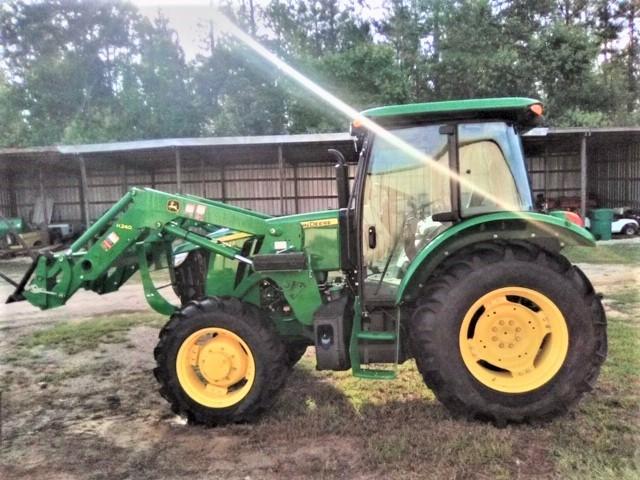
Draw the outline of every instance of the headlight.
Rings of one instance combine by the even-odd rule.
[[[179,267],[186,259],[189,253],[190,252],[183,252],[185,253],[180,253],[175,255],[173,258],[173,266],[175,267]]]

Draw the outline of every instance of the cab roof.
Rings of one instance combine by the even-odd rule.
[[[496,118],[512,120],[521,123],[527,124],[541,116],[530,111],[533,105],[541,105],[540,100],[522,97],[504,97],[502,98],[492,98],[457,100],[377,107],[362,111],[363,115],[379,123],[403,123],[414,120],[463,119],[473,119]]]

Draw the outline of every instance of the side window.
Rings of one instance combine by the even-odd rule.
[[[478,138],[473,135],[475,125],[461,125],[459,132],[459,169],[461,177],[467,181],[460,184],[460,192],[461,214],[465,217],[489,212],[521,209],[521,202],[513,175],[501,148],[494,139]],[[486,125],[480,125],[475,129],[485,129]]]

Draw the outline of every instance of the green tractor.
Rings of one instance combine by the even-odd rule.
[[[26,300],[44,309],[63,305],[80,287],[102,294],[116,290],[139,271],[149,305],[169,317],[155,349],[155,375],[173,411],[197,423],[212,425],[251,420],[269,408],[289,373],[308,347],[314,345],[317,370],[348,370],[365,379],[394,379],[397,365],[413,357],[426,384],[453,414],[502,424],[549,418],[566,411],[582,394],[592,388],[607,353],[606,320],[600,300],[586,276],[560,253],[568,245],[595,246],[592,235],[566,217],[534,213],[520,135],[542,119],[541,102],[524,98],[502,98],[391,106],[367,110],[362,114],[393,135],[382,136],[355,123],[352,128],[360,166],[351,190],[344,157],[335,150],[339,210],[275,217],[194,196],[133,188],[64,252],[40,256],[8,301]],[[150,270],[168,266],[173,286],[183,305],[175,306],[162,296],[150,277]]]

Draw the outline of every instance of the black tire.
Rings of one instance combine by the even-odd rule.
[[[434,392],[436,396],[454,415],[474,419],[488,420],[499,426],[534,420],[547,420],[564,412],[586,392],[592,389],[607,352],[606,321],[601,303],[585,275],[563,257],[551,254],[530,244],[485,244],[474,245],[451,258],[431,281],[427,283],[409,324],[411,349],[425,382]],[[531,289],[543,294],[555,303],[565,318],[569,335],[569,347],[563,363],[558,372],[541,387],[522,393],[506,393],[490,388],[476,379],[465,366],[460,349],[459,336],[463,318],[475,301],[488,292],[514,285]]]
[[[270,323],[266,321],[256,307],[233,298],[223,298],[212,297],[197,301],[192,301],[172,316],[170,320],[162,329],[159,336],[160,340],[154,351],[157,366],[153,372],[160,385],[160,394],[171,404],[171,408],[175,413],[185,416],[190,422],[211,426],[250,421],[271,406],[287,377],[287,355],[283,343]],[[237,404],[224,408],[209,408],[197,402],[189,396],[181,386],[176,371],[176,360],[180,346],[194,332],[209,327],[219,327],[231,331],[242,339],[250,349],[255,362],[255,377],[250,390]]]
[[[201,250],[194,250],[189,253],[187,257],[181,265],[175,268],[175,277],[174,290],[176,294],[180,298],[182,305],[186,305],[189,301],[203,298],[205,295],[205,281],[209,257],[208,252]]]
[[[290,369],[297,364],[303,356],[308,348],[308,344],[294,343],[289,343],[285,346],[287,353],[287,364]]]
[[[182,305],[186,305],[189,301],[201,299],[205,296],[205,282],[208,265],[208,252],[201,250],[195,250],[190,252],[188,256],[180,266],[175,269],[175,281],[174,290],[180,299]],[[306,351],[308,345],[296,343],[287,343],[286,346],[288,360],[287,363],[289,367],[293,367],[302,357]]]
[[[621,231],[621,233],[625,235],[632,236],[637,234],[637,228],[635,225],[631,224],[626,224]]]

